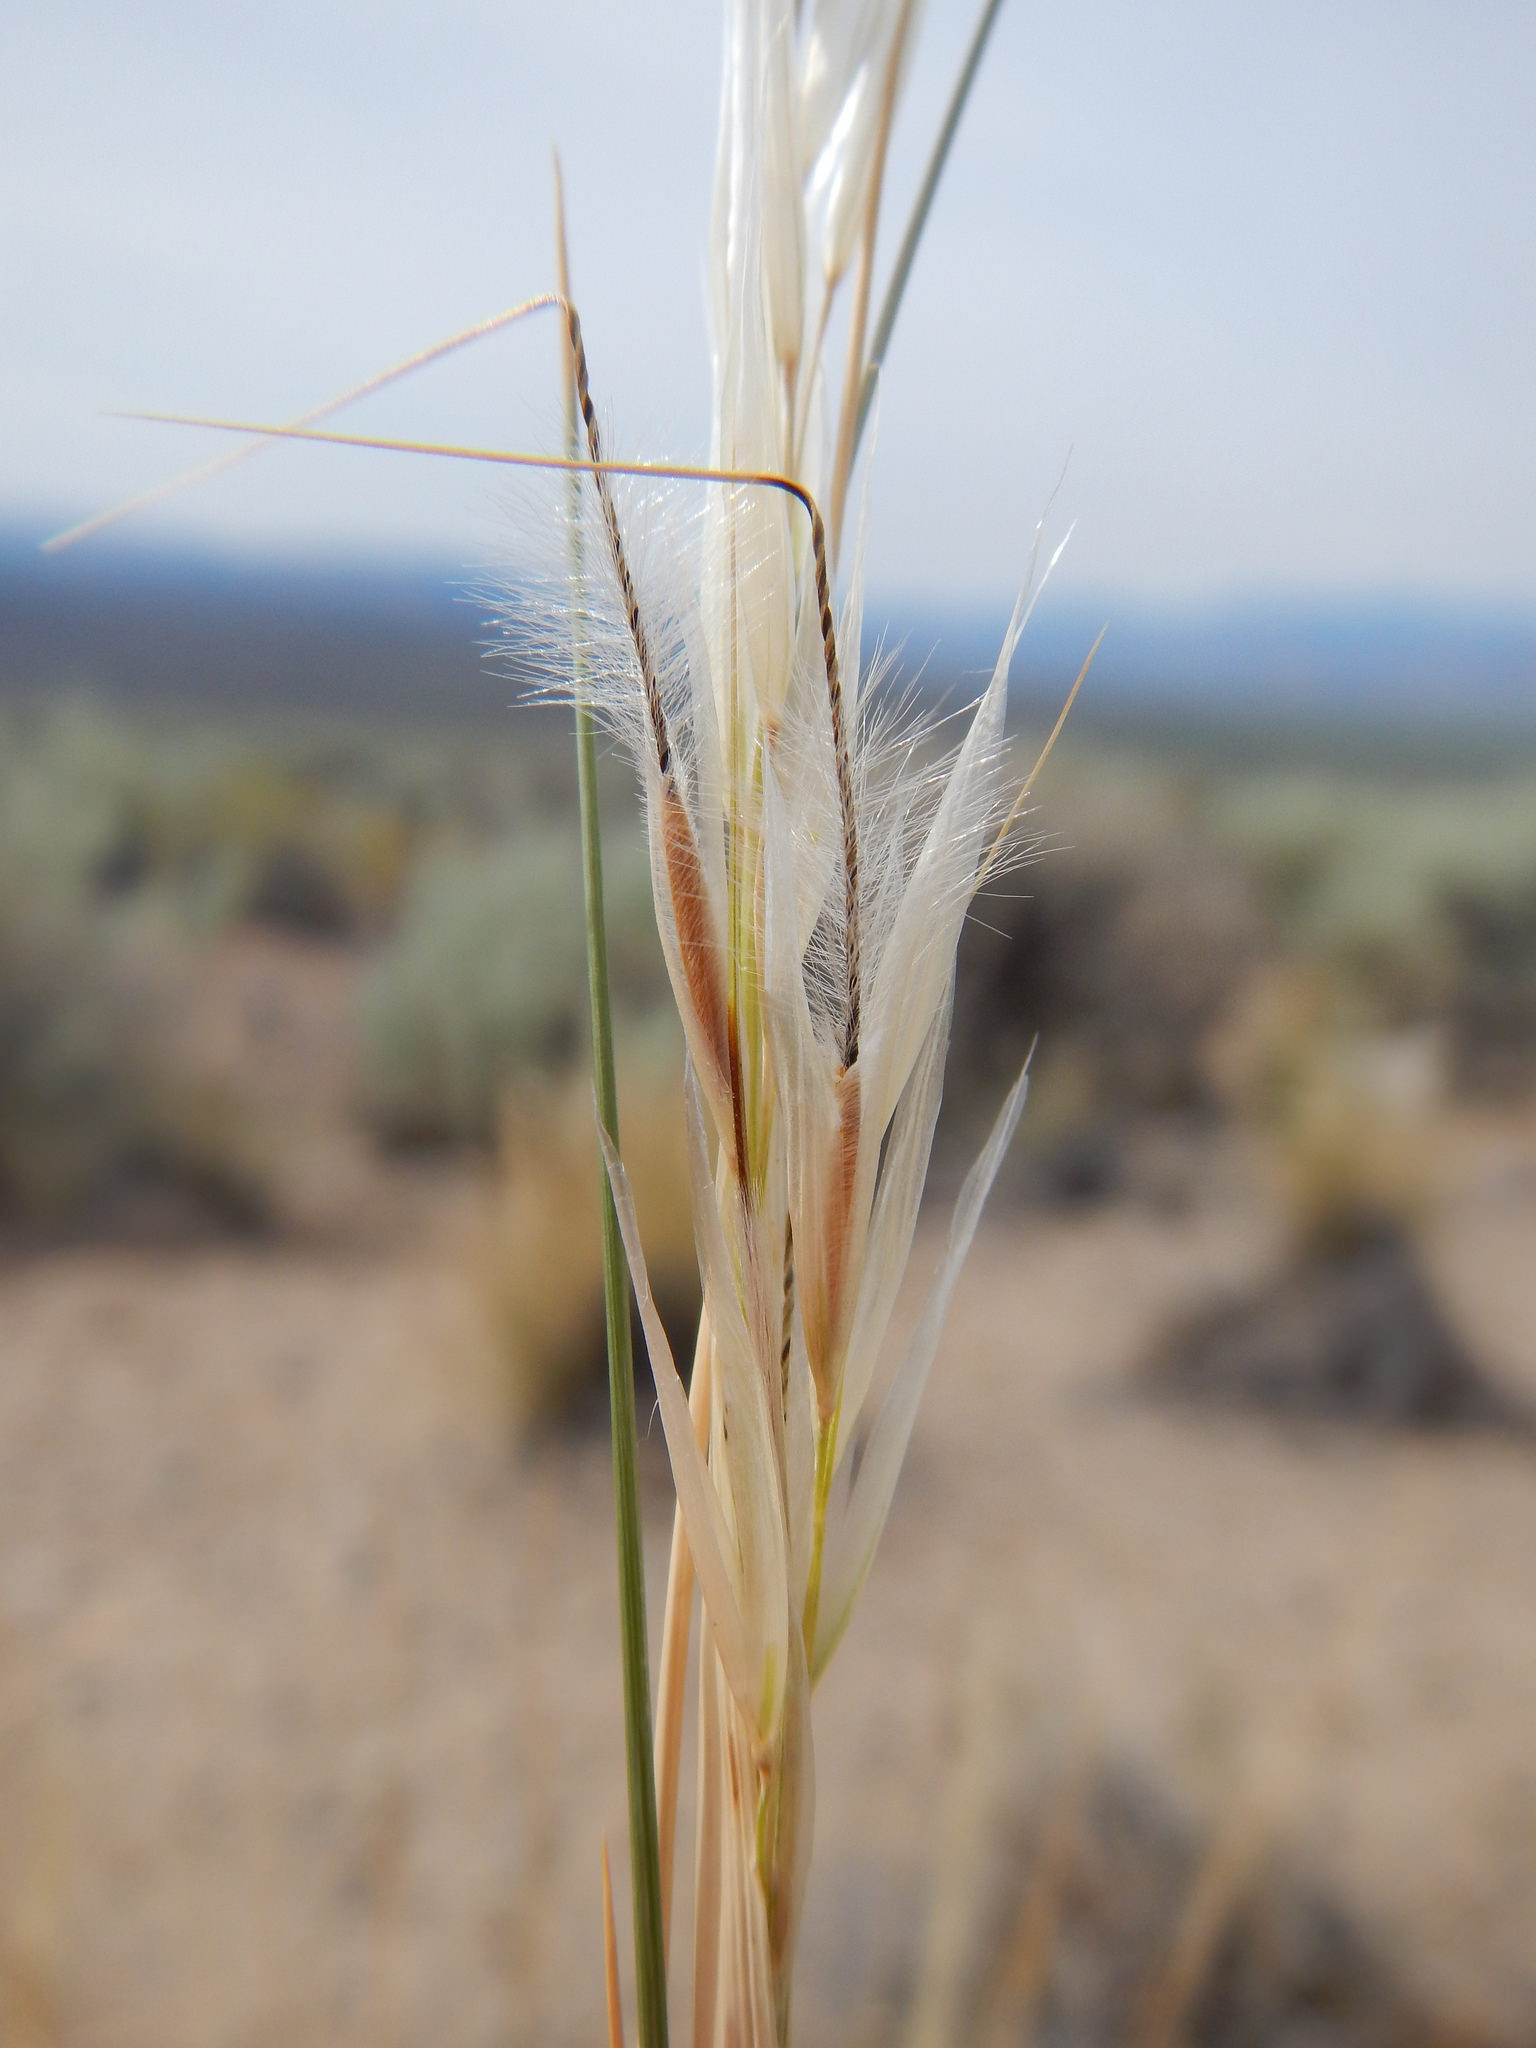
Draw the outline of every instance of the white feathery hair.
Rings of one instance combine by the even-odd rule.
[[[696,1938],[696,2041],[782,2038],[813,1810],[810,1693],[843,1632],[873,1559],[955,1282],[1025,1097],[1021,1074],[965,1184],[926,1305],[899,1358],[887,1356],[895,1297],[910,1256],[940,1101],[960,933],[980,876],[998,863],[1009,664],[1042,580],[1030,573],[990,679],[955,744],[863,649],[864,504],[841,605],[835,605],[821,505],[840,489],[820,358],[828,305],[865,228],[891,106],[914,41],[917,0],[815,0],[798,26],[793,0],[729,0],[709,266],[713,391],[710,467],[741,479],[667,485],[588,476],[569,492],[564,562],[506,598],[508,622],[554,677],[560,651],[538,622],[549,597],[579,622],[579,689],[633,752],[645,796],[658,924],[689,1048],[688,1152],[707,1326],[708,1426],[702,1443],[647,1280],[640,1219],[614,1148],[605,1150],[677,1484],[681,1536],[701,1584],[700,1921]]]

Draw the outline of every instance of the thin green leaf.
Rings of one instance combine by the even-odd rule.
[[[911,268],[944,167],[1002,0],[985,1],[932,150],[901,243],[871,341],[860,394],[853,436],[853,450],[856,454]]]
[[[604,1284],[616,1521],[639,2048],[667,2048],[668,2026],[665,1955],[638,1479],[628,1273],[618,1218],[605,1167],[602,1198]],[[596,728],[585,686],[586,665],[580,605],[572,605],[572,656],[595,1091],[602,1128],[617,1156],[619,1126],[610,997],[597,780]],[[581,583],[580,478],[571,476],[571,544],[575,586]],[[559,279],[562,296],[569,297],[562,194],[558,160],[555,167]],[[566,417],[568,443],[574,454],[577,444],[575,385],[567,348]]]

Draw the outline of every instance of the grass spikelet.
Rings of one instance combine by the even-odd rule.
[[[915,36],[919,0],[799,9],[788,0],[726,0],[726,54],[709,259],[713,396],[708,462],[616,461],[599,420],[560,232],[560,287],[492,323],[556,310],[565,324],[568,432],[563,456],[346,434],[316,422],[271,428],[220,420],[222,430],[563,474],[567,502],[548,532],[562,559],[503,598],[505,622],[576,711],[598,1133],[606,1172],[603,1214],[639,2043],[667,2041],[666,1959],[693,1581],[701,1595],[693,1959],[693,2048],[788,2043],[796,1950],[814,1825],[813,1690],[844,1632],[873,1561],[952,1293],[1025,1099],[1025,1068],[964,1184],[925,1309],[899,1357],[889,1356],[891,1310],[913,1239],[943,1078],[959,936],[979,883],[1004,860],[1030,788],[1009,789],[1003,737],[1011,657],[1056,555],[1035,578],[1041,535],[993,673],[955,743],[882,688],[882,664],[863,662],[863,530],[840,611],[834,579],[869,397],[937,180],[997,7],[984,7],[869,344],[885,163]],[[595,786],[599,720],[631,748],[644,797],[656,918],[690,1060],[685,1089],[688,1176],[704,1307],[690,1404],[649,1279],[641,1215],[620,1155]],[[644,1332],[677,1493],[656,1744],[652,1744],[625,1265]],[[618,2040],[617,1957],[605,1848],[605,1933],[611,2040]],[[829,409],[823,357],[840,331],[846,355],[840,406]]]

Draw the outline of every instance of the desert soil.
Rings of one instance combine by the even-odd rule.
[[[515,1449],[461,1248],[464,1219],[444,1200],[411,1232],[368,1248],[54,1252],[0,1271],[0,1985],[6,2040],[112,2048],[592,2042],[602,2037],[598,1843],[605,1829],[622,1862],[624,1808],[607,1447],[593,1438]],[[1494,1436],[1422,1437],[1199,1411],[1140,1396],[1135,1369],[1168,1317],[1261,1270],[1276,1248],[1272,1217],[1239,1176],[1178,1211],[1126,1204],[1075,1217],[1001,1214],[976,1247],[866,1601],[818,1699],[818,1843],[804,1926],[799,2019],[805,2042],[884,2040],[924,1979],[960,1969],[995,1831],[1038,1773],[1129,1762],[1243,1857],[1283,1847],[1340,1896],[1448,2021],[1513,2041],[1536,2034],[1536,1449]],[[1432,1239],[1432,1266],[1448,1304],[1490,1368],[1536,1395],[1536,1176],[1529,1147],[1488,1144]],[[645,1460],[654,1621],[671,1507],[658,1439]]]

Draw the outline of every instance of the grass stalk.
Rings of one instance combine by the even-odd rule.
[[[698,1806],[696,1837],[692,2039],[697,2048],[714,2041],[720,1986],[720,1968],[724,1910],[722,1832],[724,1821],[721,1793],[723,1766],[717,1662],[707,1610],[701,1611],[699,1671]]]
[[[985,0],[948,104],[913,205],[872,336],[851,433],[850,462],[856,456],[880,372],[911,269],[943,170],[1002,0]]]
[[[824,1426],[818,1423],[815,1456],[812,1546],[802,1624],[804,1645],[808,1664],[814,1663],[825,1545],[827,1511],[834,1474],[840,1412],[840,1403]]]
[[[905,0],[890,48],[873,153],[849,327],[845,387],[839,413],[838,440],[833,469],[829,513],[833,560],[839,555],[846,496],[857,447],[863,395],[868,375],[864,347],[886,155],[906,41],[913,16],[913,0]]]
[[[628,1272],[612,1191],[605,1173],[602,1194],[604,1285],[619,1586],[635,1967],[640,2048],[666,2048],[668,2033],[665,1953],[638,1477]],[[572,657],[594,1078],[598,1116],[616,1152],[619,1148],[617,1090],[612,1027],[597,780],[596,727],[585,684],[585,659],[580,605],[572,605]],[[557,255],[561,293],[568,299],[569,286],[562,185],[556,160]],[[577,445],[575,365],[569,344],[565,352],[566,437],[573,452]],[[573,565],[580,576],[580,479],[571,477]]]

